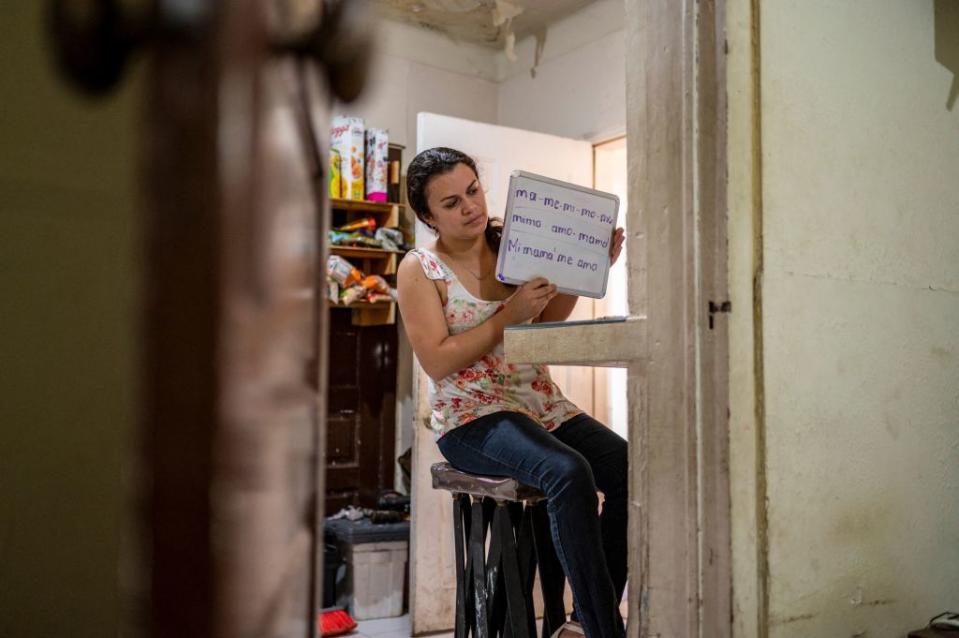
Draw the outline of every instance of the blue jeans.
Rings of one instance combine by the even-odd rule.
[[[624,624],[618,607],[627,580],[627,442],[587,414],[573,417],[551,432],[525,415],[504,411],[482,417],[448,432],[438,440],[440,452],[454,467],[469,473],[510,477],[539,489],[546,494],[552,537],[560,561],[571,586],[576,614],[588,638],[621,638],[625,635]],[[605,497],[602,515],[598,515],[597,488]]]

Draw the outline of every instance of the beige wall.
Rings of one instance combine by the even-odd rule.
[[[6,5],[0,25],[4,54],[0,67],[0,139],[0,302],[3,308],[0,335],[0,552],[0,636],[114,636],[121,624],[118,562],[124,498],[120,479],[130,456],[135,407],[135,299],[138,268],[135,257],[135,136],[138,89],[128,79],[119,95],[99,101],[83,99],[70,92],[52,72],[42,20],[45,3],[18,3]]]
[[[732,459],[736,636],[811,636],[900,636],[940,611],[955,607],[959,581],[959,268],[959,110],[946,108],[954,73],[936,60],[943,36],[959,43],[959,26],[936,25],[933,0],[912,1],[760,3],[761,173],[750,163],[751,109],[748,2],[730,1],[730,253],[734,310],[731,338]],[[759,339],[753,343],[751,268],[761,266]],[[754,200],[749,185],[761,174],[761,216],[751,219]],[[760,347],[758,387],[751,360],[753,346]],[[757,387],[766,395],[757,420],[753,400]],[[768,594],[768,625],[762,621],[763,590]],[[760,507],[764,480],[767,508]],[[762,261],[751,251],[757,240]]]

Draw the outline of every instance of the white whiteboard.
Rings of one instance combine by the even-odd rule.
[[[511,176],[504,221],[504,231],[497,262],[497,278],[505,283],[520,284],[540,276],[545,277],[563,293],[598,298],[605,296],[610,263],[609,253],[619,209],[619,198],[614,195],[523,171],[514,171]]]

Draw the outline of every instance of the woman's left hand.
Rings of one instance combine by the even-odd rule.
[[[615,229],[610,250],[611,265],[615,264],[622,250],[622,246],[624,241],[624,230],[621,226]]]

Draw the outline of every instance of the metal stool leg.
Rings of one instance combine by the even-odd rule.
[[[520,573],[513,526],[509,514],[505,505],[499,504],[494,517],[494,522],[501,546],[501,562],[506,594],[510,633],[517,638],[530,638],[528,625],[530,614],[523,591],[523,585]]]
[[[517,529],[517,553],[519,565],[519,571],[523,594],[529,610],[529,635],[534,637],[536,633],[535,624],[535,617],[533,593],[536,570],[536,559],[533,538],[532,520],[533,508],[524,504],[510,504],[519,506],[520,512],[519,523],[514,516],[514,529]]]
[[[485,545],[483,517],[483,504],[480,498],[474,497],[471,508],[470,551],[472,560],[473,594],[475,625],[475,638],[489,638],[489,624],[487,604],[487,595],[485,561]]]
[[[467,638],[468,631],[467,616],[467,580],[470,574],[469,570],[470,564],[466,558],[465,545],[468,530],[464,531],[465,525],[468,521],[468,513],[469,497],[461,494],[453,493],[453,515],[454,543],[456,567],[456,602],[454,638]]]
[[[502,550],[505,540],[500,533],[496,523],[496,513],[500,509],[492,499],[487,499],[484,514],[486,520],[490,525],[490,540],[486,563],[487,569],[487,580],[489,608],[489,630],[491,638],[499,636],[509,636],[509,627],[507,621],[507,605],[502,566]]]

